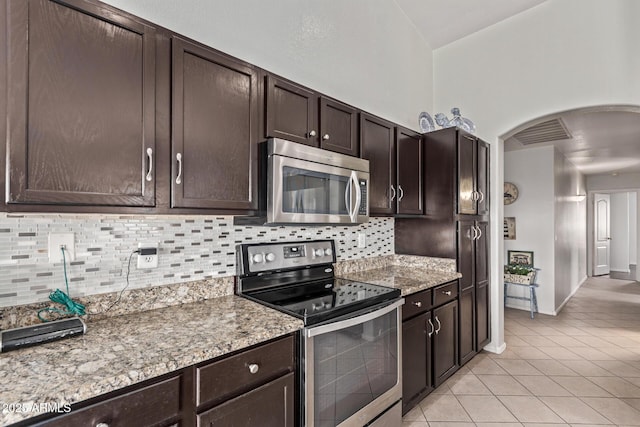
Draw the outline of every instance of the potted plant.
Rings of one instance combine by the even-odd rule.
[[[523,265],[515,264],[509,264],[504,266],[504,281],[506,282],[524,284],[532,284],[535,276],[535,271],[532,267]]]

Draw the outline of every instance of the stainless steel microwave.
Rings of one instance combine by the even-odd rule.
[[[369,186],[369,161],[285,140],[272,138],[266,142],[266,171],[267,175],[266,224],[357,224],[367,222],[369,218],[368,190]]]

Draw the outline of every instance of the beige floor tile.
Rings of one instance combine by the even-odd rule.
[[[613,398],[583,398],[582,400],[587,404],[596,410],[610,421],[618,425],[622,424],[631,425],[640,425],[640,412],[636,409],[619,399]]]
[[[632,398],[640,398],[640,387],[637,386],[621,378],[615,377],[587,377],[587,378],[607,391],[617,397]]]
[[[608,342],[600,338],[590,335],[586,335],[584,336],[576,336],[575,339],[590,347],[595,348],[607,347],[611,347],[611,343]]]
[[[490,375],[503,375],[508,373],[498,365],[495,361],[490,358],[487,358],[477,363],[470,367],[472,373],[477,375],[481,374]]]
[[[492,423],[475,423],[476,426],[483,427],[521,427],[524,425],[521,423],[516,423],[518,422],[510,423],[496,423],[490,422]]]
[[[490,357],[495,360],[500,359],[520,359],[520,356],[513,350],[518,347],[507,347],[507,349],[501,353],[499,354],[492,354]]]
[[[610,393],[587,379],[583,377],[567,376],[551,376],[550,378],[557,383],[576,396],[581,397],[612,397]]]
[[[564,347],[581,347],[585,346],[585,344],[573,337],[562,335],[560,336],[549,336],[549,339],[557,345]]]
[[[491,391],[472,373],[467,373],[467,374],[454,378],[450,381],[447,382],[449,387],[454,395],[490,395]]]
[[[529,336],[531,337],[522,338],[523,340],[524,341],[528,343],[528,345],[536,347],[545,346],[553,346],[558,345],[548,337],[540,336]]]
[[[526,427],[568,427],[569,425],[570,424],[562,423],[524,423],[523,426]]]
[[[419,405],[417,405],[417,406],[410,410],[408,413],[403,416],[403,420],[406,421],[426,421],[426,419]]]
[[[511,348],[517,346],[529,346],[532,345],[528,342],[517,336],[512,335],[506,336],[505,334],[505,343],[507,344],[507,348]]]
[[[572,347],[571,350],[575,353],[580,355],[583,359],[591,361],[602,361],[615,360],[616,358],[610,354],[603,352],[604,348],[600,349],[593,348],[587,347]]]
[[[446,395],[430,394],[419,404],[428,422],[437,421],[458,421],[467,422],[471,421],[469,416],[458,400],[454,395]]]
[[[573,396],[570,392],[546,376],[516,376],[515,378],[535,396]]]
[[[546,375],[558,375],[569,376],[571,375],[576,376],[579,374],[574,371],[560,362],[552,359],[547,360],[532,360],[528,362],[541,372]]]
[[[620,399],[625,402],[631,406],[638,410],[640,410],[640,398],[635,398],[637,399]]]
[[[429,425],[431,427],[473,427],[477,424],[475,424],[471,422],[430,422]]]
[[[474,422],[514,422],[518,421],[499,400],[494,396],[458,396],[459,401],[470,416]]]
[[[400,427],[429,427],[429,424],[425,421],[406,421],[403,417],[402,426]]]
[[[550,408],[566,422],[571,423],[580,423],[609,424],[609,421],[596,411],[576,397],[541,397],[540,399]]]
[[[523,360],[511,359],[496,359],[496,363],[510,374],[513,375],[541,375],[543,374],[527,361]]]
[[[532,396],[500,396],[499,399],[511,412],[521,422],[529,422],[552,423],[563,422],[563,420],[541,401],[537,398]]]
[[[512,351],[522,359],[527,360],[552,359],[548,354],[547,354],[534,347],[529,346],[527,347],[512,347]]]
[[[569,368],[577,373],[582,376],[613,376],[613,374],[589,361],[582,360],[580,361],[563,361],[562,363]]]
[[[539,347],[539,351],[540,350],[548,355],[552,358],[556,360],[582,360],[583,358],[575,352],[560,346],[555,346],[553,347]]]
[[[521,384],[513,377],[509,375],[478,375],[478,377],[494,395],[519,396],[524,396],[532,394]]]
[[[595,361],[594,359],[594,363],[599,366],[617,376],[626,378],[633,377],[640,377],[640,370],[628,364],[621,361],[609,361],[605,360]]]

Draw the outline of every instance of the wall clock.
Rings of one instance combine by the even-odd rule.
[[[504,205],[509,205],[516,201],[519,195],[517,186],[514,184],[510,182],[505,182],[504,185]]]

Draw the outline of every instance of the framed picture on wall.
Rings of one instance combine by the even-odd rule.
[[[534,267],[534,255],[532,251],[520,251],[508,250],[508,264],[515,264],[530,267]]]
[[[504,239],[507,240],[515,240],[516,238],[516,226],[515,217],[505,217],[504,220]]]

